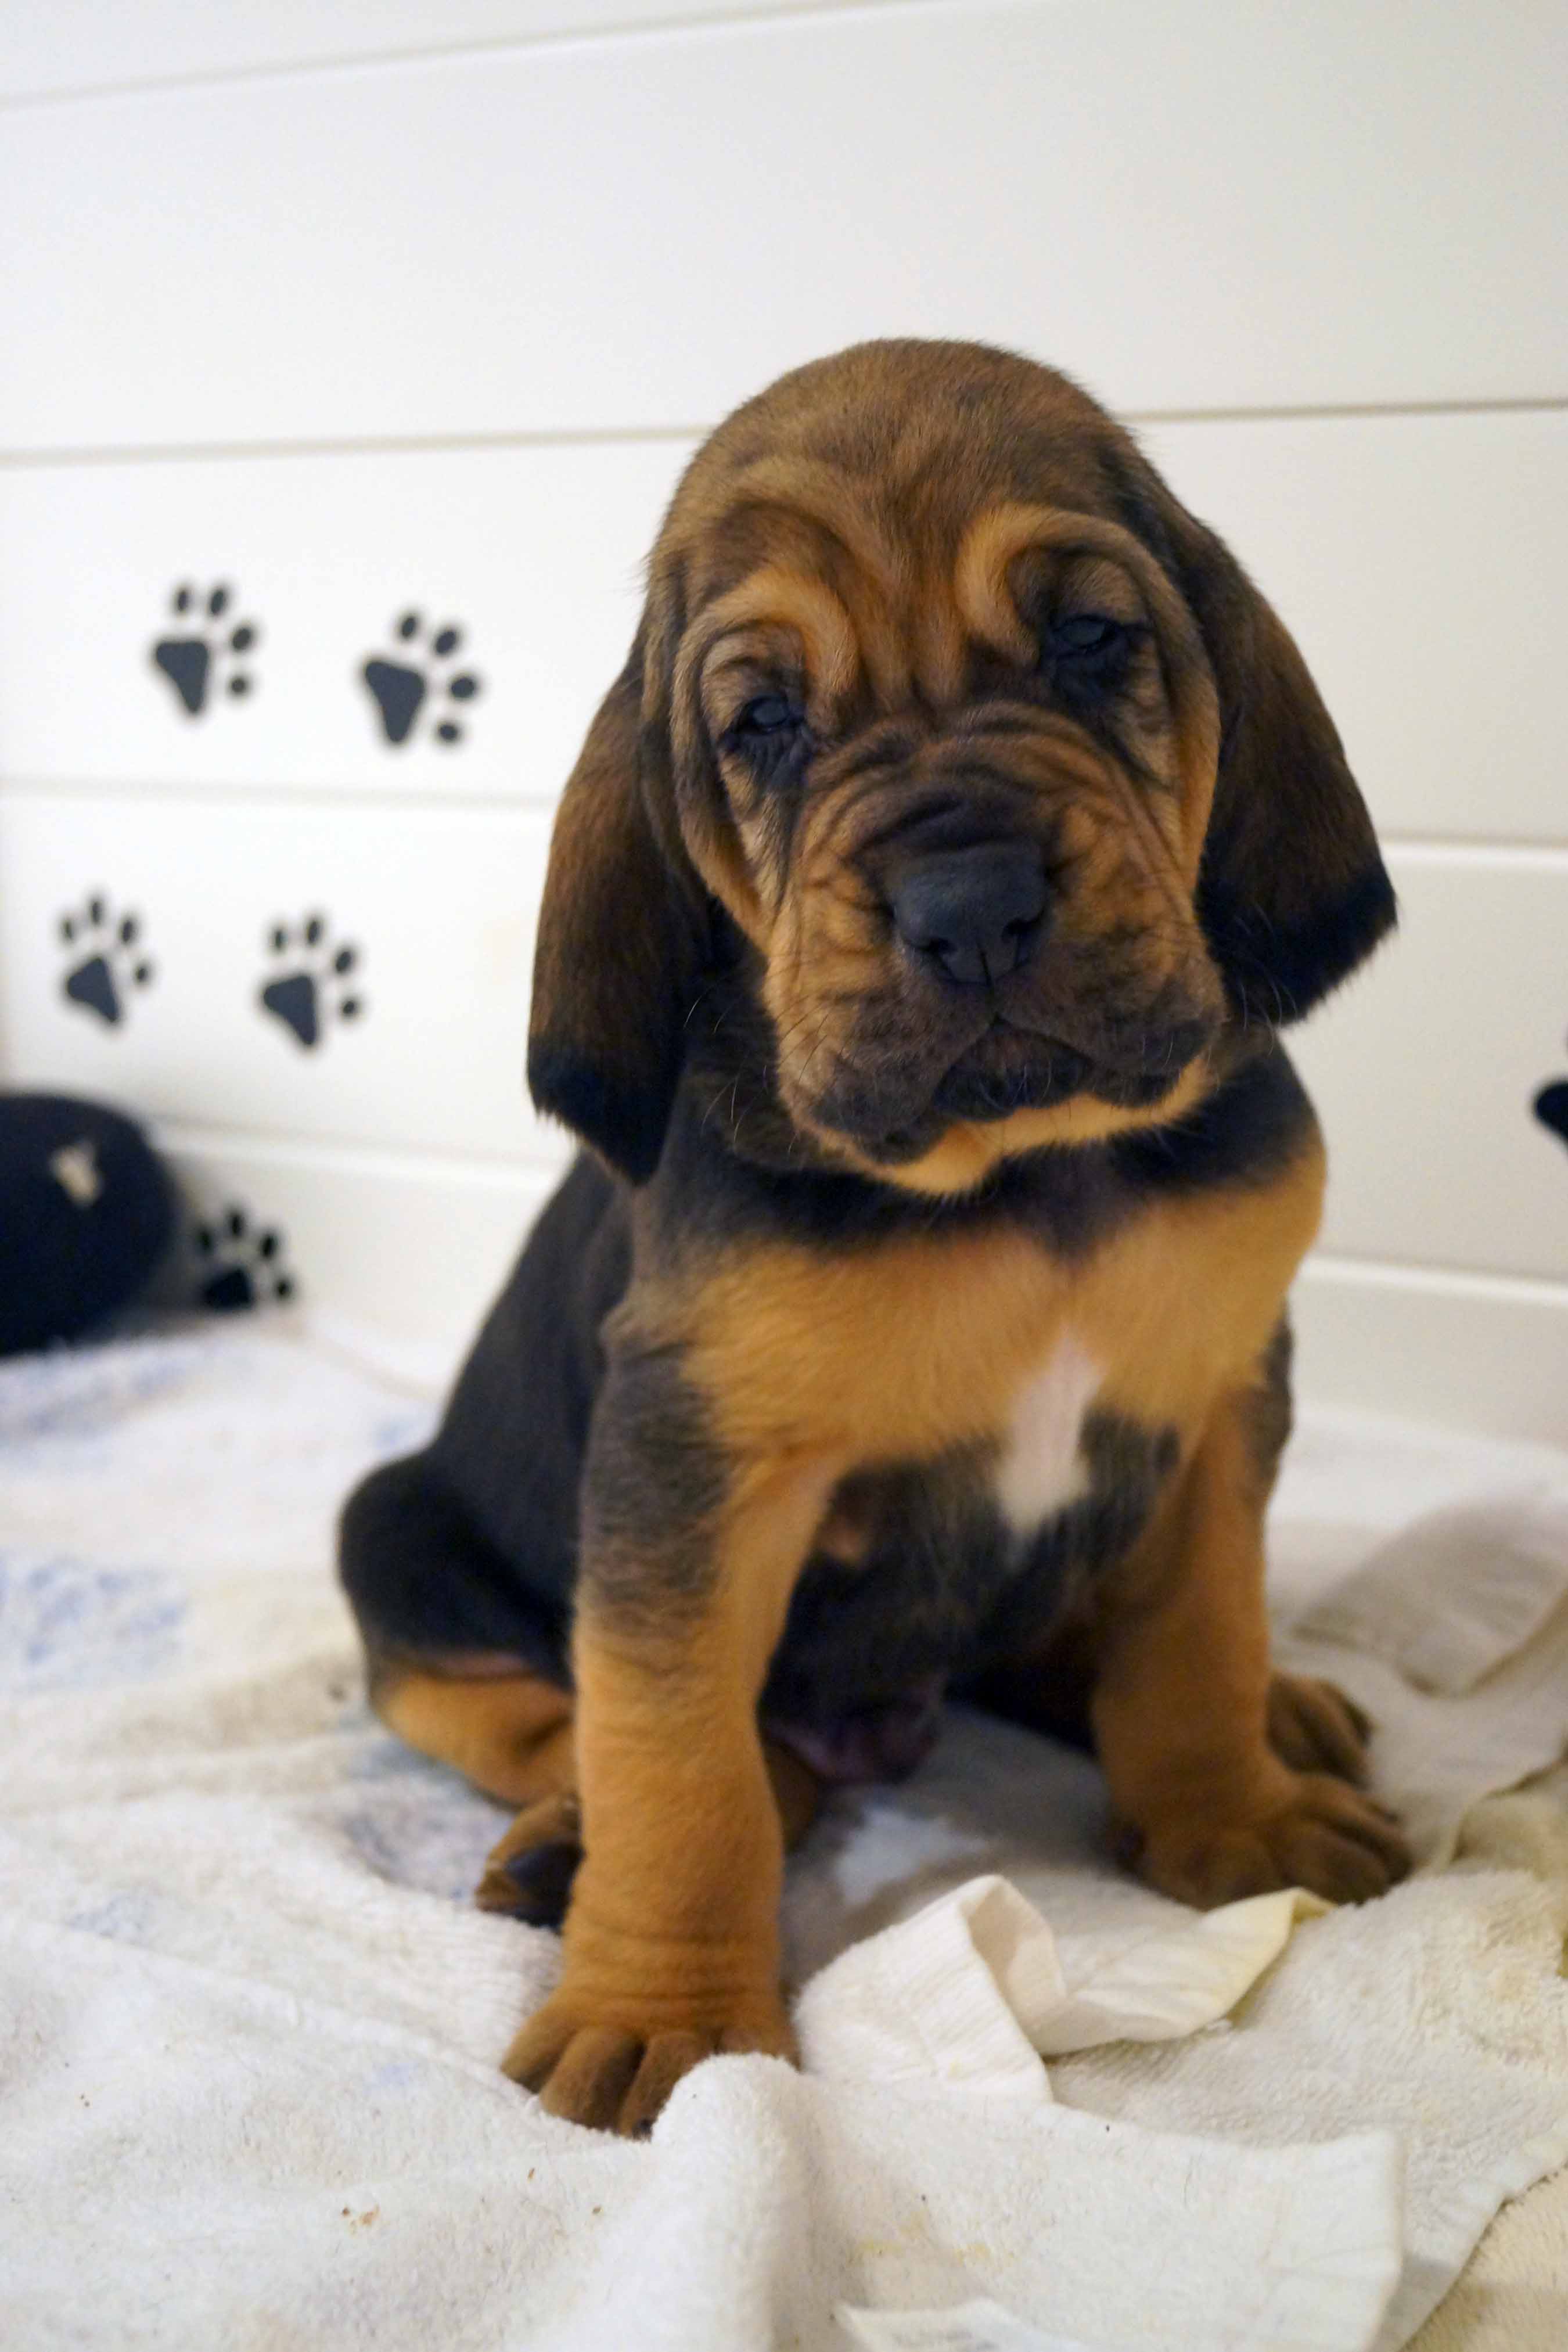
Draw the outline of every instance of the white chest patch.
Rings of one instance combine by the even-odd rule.
[[[1089,1492],[1089,1471],[1079,1443],[1084,1417],[1102,1381],[1102,1371],[1072,1332],[1067,1332],[1044,1365],[1023,1388],[1017,1400],[996,1474],[995,1490],[998,1506],[1016,1536],[1030,1537],[1047,1519]]]

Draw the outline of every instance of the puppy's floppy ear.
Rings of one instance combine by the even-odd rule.
[[[647,1181],[658,1163],[681,1066],[684,1030],[697,992],[703,932],[702,893],[679,844],[673,820],[657,827],[648,800],[663,775],[649,776],[643,732],[644,635],[641,631],[626,665],[598,709],[563,794],[555,822],[537,936],[528,1060],[530,1091],[541,1110],[569,1126],[634,1184]]]
[[[1292,637],[1218,537],[1186,513],[1156,478],[1159,526],[1153,543],[1174,572],[1204,638],[1218,689],[1222,734],[1217,780],[1199,876],[1197,910],[1232,1003],[1244,1016],[1280,1025],[1299,1019],[1366,957],[1396,921],[1396,904],[1364,801],[1347,764],[1340,739]]]

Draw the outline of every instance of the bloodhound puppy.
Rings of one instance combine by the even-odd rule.
[[[540,1219],[426,1452],[374,1472],[346,1507],[342,1559],[384,1721],[518,1812],[480,1887],[481,1902],[564,1925],[563,1977],[504,2062],[559,2115],[637,2132],[706,2053],[791,2050],[775,1926],[784,1855],[829,1782],[907,1772],[929,1748],[947,1689],[1093,1739],[1123,1855],[1153,1887],[1199,1906],[1300,1882],[1335,1900],[1373,1897],[1407,1867],[1394,1818],[1359,1789],[1367,1725],[1331,1688],[1270,1675],[1263,1594],[1263,1515],[1289,1422],[1287,1289],[1319,1223],[1325,1162],[1315,1118],[1278,1036],[1368,954],[1395,919],[1393,893],[1338,738],[1290,636],[1220,541],[1179,505],[1129,436],[1060,374],[986,347],[908,341],[868,344],[789,374],[721,425],[686,470],[653,553],[645,616],[563,793],[541,913],[529,1067],[534,1099],[588,1145]]]

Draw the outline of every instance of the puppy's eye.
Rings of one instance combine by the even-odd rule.
[[[1125,646],[1131,633],[1125,625],[1107,616],[1078,613],[1052,622],[1049,634],[1050,650],[1066,658],[1104,656]]]
[[[776,737],[801,724],[802,714],[784,694],[773,693],[758,698],[744,707],[731,730],[733,736],[741,740]]]

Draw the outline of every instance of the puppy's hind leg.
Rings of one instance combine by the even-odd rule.
[[[361,1484],[344,1508],[340,1534],[340,1570],[366,1647],[370,1702],[387,1727],[425,1756],[452,1766],[483,1794],[520,1812],[504,1856],[510,1874],[502,1883],[488,1869],[480,1900],[489,1902],[505,1888],[502,1907],[547,1925],[559,1919],[579,1853],[573,1722],[563,1627],[481,1538],[426,1454],[383,1465]]]
[[[483,1906],[547,1927],[560,1926],[583,1851],[572,1692],[568,1687],[563,1637],[480,1541],[425,1455],[416,1455],[376,1469],[348,1501],[341,1528],[340,1571],[366,1645],[370,1703],[388,1727],[416,1750],[458,1769],[478,1790],[516,1811],[512,1823],[489,1857],[475,1899]],[[763,1753],[786,1850],[799,1843],[817,1812],[824,1785],[792,1751],[764,1739]]]
[[[372,1701],[384,1723],[418,1751],[454,1767],[480,1792],[517,1811],[511,1826],[489,1855],[475,1897],[479,1906],[548,1927],[560,1926],[582,1852],[571,1693],[536,1675],[515,1671],[515,1661],[499,1660],[490,1673],[435,1672],[387,1661],[372,1663]]]

